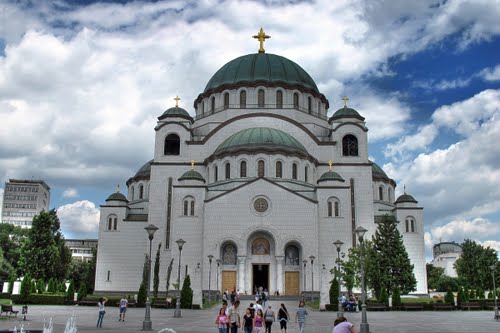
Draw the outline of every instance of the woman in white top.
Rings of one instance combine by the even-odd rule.
[[[105,312],[105,303],[109,300],[106,298],[101,297],[98,302],[99,312],[98,314],[97,325],[96,327],[102,327],[102,324]]]

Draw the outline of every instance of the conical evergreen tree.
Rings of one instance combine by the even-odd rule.
[[[375,291],[385,289],[390,293],[397,287],[401,290],[403,294],[416,290],[416,279],[413,272],[414,267],[411,263],[408,254],[404,245],[402,237],[397,228],[397,222],[393,216],[385,215],[378,220],[378,227],[372,239],[372,247],[371,251],[365,251],[373,258],[368,258],[368,262],[372,262],[374,265],[368,265],[368,283]]]
[[[160,261],[160,251],[162,244],[163,243],[159,243],[155,258],[155,262],[153,280],[153,296],[156,298],[158,294],[159,285],[159,281]]]
[[[188,275],[184,278],[184,282],[181,291],[181,298],[180,302],[182,308],[190,309],[192,306],[193,291],[191,288],[190,276]]]
[[[452,291],[450,290],[452,289],[448,289],[447,293],[446,294],[444,299],[445,303],[449,304],[450,305],[455,306],[454,296]]]

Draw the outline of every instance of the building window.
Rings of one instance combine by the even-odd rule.
[[[283,95],[282,91],[278,90],[276,94],[276,108],[283,108]]]
[[[190,215],[193,216],[194,216],[195,203],[193,199],[190,203]]]
[[[244,90],[240,92],[240,108],[246,108],[246,90],[245,92]]]
[[[180,153],[180,139],[178,135],[176,134],[170,134],[165,138],[164,151],[164,155],[179,155]]]
[[[328,201],[328,217],[331,217],[332,215],[332,202],[330,201]]]
[[[201,105],[201,113],[203,116],[204,112],[204,108],[205,110],[204,106],[204,102],[202,102]]]
[[[336,198],[332,198],[328,200],[327,207],[327,211],[328,217],[340,217],[340,203],[338,199]]]
[[[258,90],[258,107],[264,107],[265,103],[265,93],[263,89],[259,89],[261,90]]]
[[[258,177],[264,177],[265,175],[265,165],[264,161],[260,160],[259,162],[258,160],[258,167],[257,174],[258,172]]]
[[[388,201],[391,202],[392,202],[392,192],[391,188],[388,188]]]
[[[110,279],[110,270],[108,270],[107,273],[107,277],[106,281],[108,281],[109,283]]]
[[[115,217],[113,221],[114,222],[113,225],[113,230],[117,230],[117,218]]]
[[[285,252],[285,265],[291,265],[298,266],[299,264],[299,248],[294,245],[290,245],[286,247]]]
[[[225,168],[225,179],[230,179],[230,163],[226,163]]]
[[[131,201],[135,200],[134,199],[134,188],[132,185],[130,188],[131,197]]]
[[[236,265],[237,261],[237,247],[232,243],[226,243],[222,248],[222,264],[225,265]]]
[[[184,200],[183,205],[183,214],[184,216],[188,216],[188,207],[189,203],[188,200]]]
[[[211,100],[211,110],[209,111],[214,112],[215,108],[215,97],[212,97]]]
[[[141,184],[139,187],[139,199],[143,199],[144,197],[144,186]]]
[[[216,166],[214,166],[214,180],[215,182],[218,181],[218,167]]]
[[[358,156],[358,142],[357,138],[353,135],[350,135],[350,134],[343,137],[342,142],[343,156]]]
[[[292,166],[292,179],[297,180],[298,178],[298,167],[296,163],[293,163]]]
[[[224,107],[226,110],[229,106],[229,93],[225,93],[224,96]]]
[[[312,113],[312,98],[310,97],[308,97],[308,112],[311,113]]]
[[[412,232],[412,233],[416,232],[416,230],[415,219],[411,217],[407,217],[405,220],[405,226],[406,232]]]
[[[384,200],[383,196],[383,192],[384,192],[383,186],[380,186],[379,189],[379,200],[383,201]]]
[[[281,178],[282,176],[282,163],[281,161],[277,161],[276,164],[276,178]]]
[[[308,182],[308,166],[305,166],[304,171],[304,178],[305,182]]]
[[[108,219],[108,225],[107,229],[110,230],[112,230],[112,223],[113,219],[114,218],[110,217]]]
[[[334,211],[335,217],[339,217],[340,216],[339,209],[339,203],[340,202],[336,201],[334,203]]]
[[[183,201],[183,216],[194,216],[195,205],[195,201],[193,197],[186,197]]]
[[[240,177],[247,177],[247,165],[246,161],[241,161],[240,166]]]
[[[298,109],[299,107],[299,95],[298,93],[294,93],[293,96],[293,104],[295,109]]]
[[[415,221],[412,219],[410,220],[411,232],[415,232]]]

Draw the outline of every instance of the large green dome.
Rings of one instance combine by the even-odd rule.
[[[278,150],[306,156],[308,155],[307,151],[303,145],[292,136],[280,130],[264,127],[256,127],[243,130],[232,135],[222,142],[216,150],[214,154],[217,155],[227,153],[231,153],[240,150],[253,150],[260,149],[269,151]]]
[[[319,90],[310,75],[296,63],[284,57],[272,54],[264,53],[254,53],[239,57],[227,63],[215,73],[209,81],[205,88],[204,93],[218,88],[222,86],[228,86],[236,84],[271,83],[281,83],[291,86],[299,86],[315,92],[319,95]]]

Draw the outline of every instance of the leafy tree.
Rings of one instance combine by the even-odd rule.
[[[352,293],[352,288],[360,286],[361,277],[360,276],[360,258],[361,246],[356,247],[351,247],[348,251],[348,259],[342,262],[341,266],[343,283],[346,287],[349,294]],[[367,242],[369,247],[370,243],[365,241],[363,246],[367,247]]]
[[[382,303],[386,304],[388,307],[389,303],[389,295],[386,288],[382,288],[380,293],[380,297],[378,299],[379,302]]]
[[[401,306],[401,296],[400,291],[398,287],[394,288],[392,296],[392,305],[393,307],[397,307]]]
[[[86,283],[88,293],[92,294],[94,290],[95,282],[96,263],[97,257],[97,251],[94,247],[92,250],[92,257],[90,261],[88,261],[88,271]]]
[[[27,302],[30,294],[31,294],[31,288],[32,290],[31,281],[32,279],[30,275],[28,273],[23,279],[21,283],[20,298],[23,303]]]
[[[465,282],[465,284],[471,288],[477,288],[492,289],[493,285],[490,266],[495,265],[498,259],[496,251],[489,247],[484,247],[472,240],[466,239],[461,245],[462,249],[462,253],[455,263],[455,268],[459,277]],[[497,273],[499,270],[497,266]]]
[[[4,223],[0,223],[0,247],[4,262],[0,268],[0,278],[6,279],[13,274],[17,276],[23,275],[23,273],[19,268],[19,261],[21,253],[21,246],[24,240],[28,236],[29,229],[25,229],[11,224]]]
[[[75,281],[71,280],[67,290],[66,295],[67,300],[72,301],[74,300],[74,292],[75,294],[74,282]]]
[[[377,228],[372,240],[373,245],[371,249],[366,248],[367,259],[366,263],[368,284],[376,291],[384,289],[390,293],[394,288],[398,287],[404,294],[416,290],[416,279],[413,272],[414,267],[411,263],[401,236],[397,228],[397,222],[393,216],[385,215],[379,219]]]
[[[159,285],[159,281],[160,261],[160,251],[162,244],[163,243],[159,243],[155,258],[154,274],[153,283],[153,296],[156,298],[158,294]]]
[[[437,282],[437,283],[436,287],[437,291],[447,291],[449,288],[453,291],[458,291],[460,284],[460,283],[458,278],[451,277],[444,275]]]
[[[426,264],[427,277],[428,285],[428,289],[433,290],[438,290],[438,285],[441,279],[445,276],[444,273],[444,268],[440,267],[437,267],[429,263]]]
[[[73,280],[75,285],[75,289],[79,289],[81,285],[82,284],[86,284],[87,282],[88,277],[90,268],[90,264],[87,262],[81,260],[75,259],[73,259],[70,264],[69,268],[69,272],[67,276],[68,281],[69,280]]]
[[[446,294],[444,299],[445,303],[446,303],[453,306],[455,305],[454,297],[453,292],[449,289]]]
[[[169,287],[170,283],[171,273],[172,272],[174,259],[172,258],[168,267],[167,270],[166,284],[167,296],[168,296]]]
[[[0,281],[2,281],[7,280],[10,275],[14,273],[14,269],[12,265],[5,259],[2,248],[0,248]]]
[[[61,279],[65,277],[67,269],[71,256],[68,249],[64,246],[64,240],[60,231],[60,223],[55,210],[48,211],[43,211],[38,215],[33,218],[32,226],[29,230],[28,236],[22,244],[19,265],[22,271],[28,273],[36,279],[40,278],[47,279],[54,277]]]
[[[330,282],[329,294],[329,298],[330,304],[334,305],[338,305],[338,299],[339,291],[338,280],[335,276]]]
[[[184,278],[184,282],[181,291],[181,298],[180,302],[182,308],[190,309],[192,306],[193,291],[191,288],[190,276],[188,275]]]

